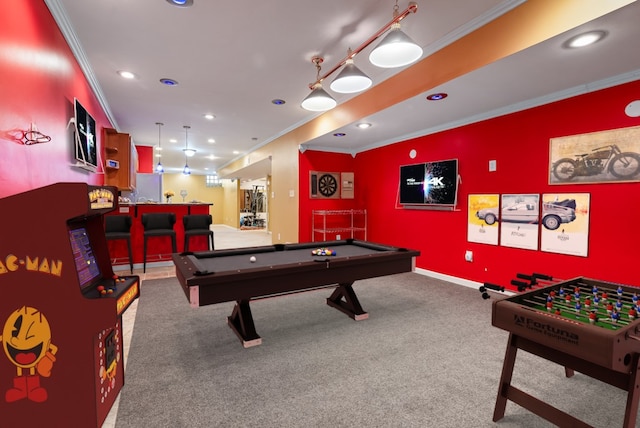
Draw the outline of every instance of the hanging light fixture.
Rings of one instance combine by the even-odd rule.
[[[417,12],[417,2],[410,1],[407,8],[400,13],[396,1],[392,20],[370,37],[353,51],[349,50],[348,55],[322,76],[320,74],[320,64],[324,59],[313,56],[312,61],[316,66],[318,74],[316,81],[308,86],[312,91],[302,102],[303,108],[313,111],[324,111],[333,108],[337,103],[327,92],[322,89],[322,81],[338,70],[341,66],[345,66],[343,70],[334,80],[331,84],[331,89],[337,92],[346,93],[352,93],[364,90],[371,86],[371,79],[356,67],[353,63],[353,58],[388,31],[390,32],[371,53],[369,59],[376,66],[388,68],[404,66],[416,61],[422,56],[422,48],[400,30],[400,21],[410,14]],[[360,86],[353,83],[358,82]]]
[[[320,76],[321,64],[323,62],[323,58],[314,56],[311,61],[316,65],[317,75],[317,81],[313,84],[311,93],[302,101],[301,106],[305,109],[311,111],[326,111],[334,108],[337,104],[336,100],[327,93],[322,87]]]
[[[185,156],[189,157],[193,157],[195,154],[197,150],[188,148],[187,133],[190,128],[190,126],[185,126],[187,125],[183,126],[185,129],[185,149],[183,149]]]
[[[405,66],[416,61],[422,57],[423,49],[401,30],[400,22],[394,19],[399,16],[397,1],[393,9],[393,14],[394,20],[387,35],[369,55],[369,59],[371,63],[379,67],[390,68]]]
[[[353,52],[349,48],[344,68],[342,70],[329,86],[334,91],[340,93],[356,93],[368,89],[372,84],[372,80],[365,74],[354,64],[353,57],[354,56]]]
[[[162,150],[161,143],[161,127],[164,124],[160,122],[156,122],[156,126],[157,124],[159,129],[158,145],[157,150],[160,151]],[[160,160],[161,156],[161,153],[159,156],[159,160],[156,166],[155,171],[155,172],[159,174],[163,174],[164,170]]]
[[[196,151],[188,148],[188,129],[190,129],[190,126],[184,125],[186,126],[183,126],[185,130],[185,149],[183,149],[183,150],[185,154],[185,166],[183,170],[183,174],[186,175],[190,175],[191,171],[188,165],[188,160],[187,158],[194,155]]]

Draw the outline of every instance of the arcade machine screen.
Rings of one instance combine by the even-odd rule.
[[[77,227],[69,231],[71,244],[73,252],[81,290],[86,291],[95,281],[101,277],[100,271],[92,249],[89,237],[84,227]]]

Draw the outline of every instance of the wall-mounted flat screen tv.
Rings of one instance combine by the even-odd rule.
[[[75,125],[75,158],[78,164],[75,165],[92,171],[96,171],[98,167],[96,131],[96,123],[94,119],[80,103],[76,98],[74,101]]]
[[[458,159],[447,160],[400,166],[400,180],[399,199],[401,205],[415,205],[426,206],[430,205],[439,206],[455,206],[457,198],[458,170]]]

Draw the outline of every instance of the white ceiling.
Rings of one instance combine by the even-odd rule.
[[[164,122],[161,132],[165,172],[180,172],[184,165],[185,125],[189,125],[188,146],[198,151],[188,162],[194,174],[210,174],[242,155],[300,126],[319,115],[302,109],[299,104],[309,92],[308,85],[315,81],[316,71],[310,59],[316,54],[324,57],[323,70],[328,70],[345,57],[348,49],[357,47],[392,19],[393,0],[336,0],[310,1],[272,0],[243,3],[230,1],[194,0],[194,7],[178,8],[163,0],[45,0],[73,48],[80,49],[80,59],[117,130],[130,134],[137,145],[158,145],[158,122]],[[354,153],[421,135],[640,78],[640,58],[637,47],[640,36],[640,2],[636,2],[575,29],[444,84],[428,92],[447,92],[450,97],[438,102],[426,102],[424,93],[302,144],[304,148]],[[523,3],[519,0],[431,0],[418,2],[418,11],[402,21],[402,29],[424,48],[425,56]],[[560,47],[567,38],[589,29],[602,29],[610,33],[602,42],[581,50],[568,50]],[[372,78],[375,86],[400,70],[379,69],[366,60],[371,47],[355,58],[358,67]],[[116,72],[120,70],[132,71],[138,76],[133,80],[123,80]],[[180,84],[171,88],[158,82],[162,78],[176,79]],[[362,120],[374,125],[363,131],[353,125]],[[331,93],[341,103],[354,96]],[[287,102],[279,107],[270,102],[278,98]],[[202,116],[210,112],[217,117],[211,122]],[[346,137],[334,138],[334,132],[345,132]],[[265,173],[252,168],[250,175]],[[408,2],[398,2],[401,12]]]

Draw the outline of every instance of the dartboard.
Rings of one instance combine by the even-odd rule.
[[[329,174],[323,174],[318,180],[318,189],[321,194],[326,197],[330,197],[334,195],[337,190],[337,182],[334,176]]]

